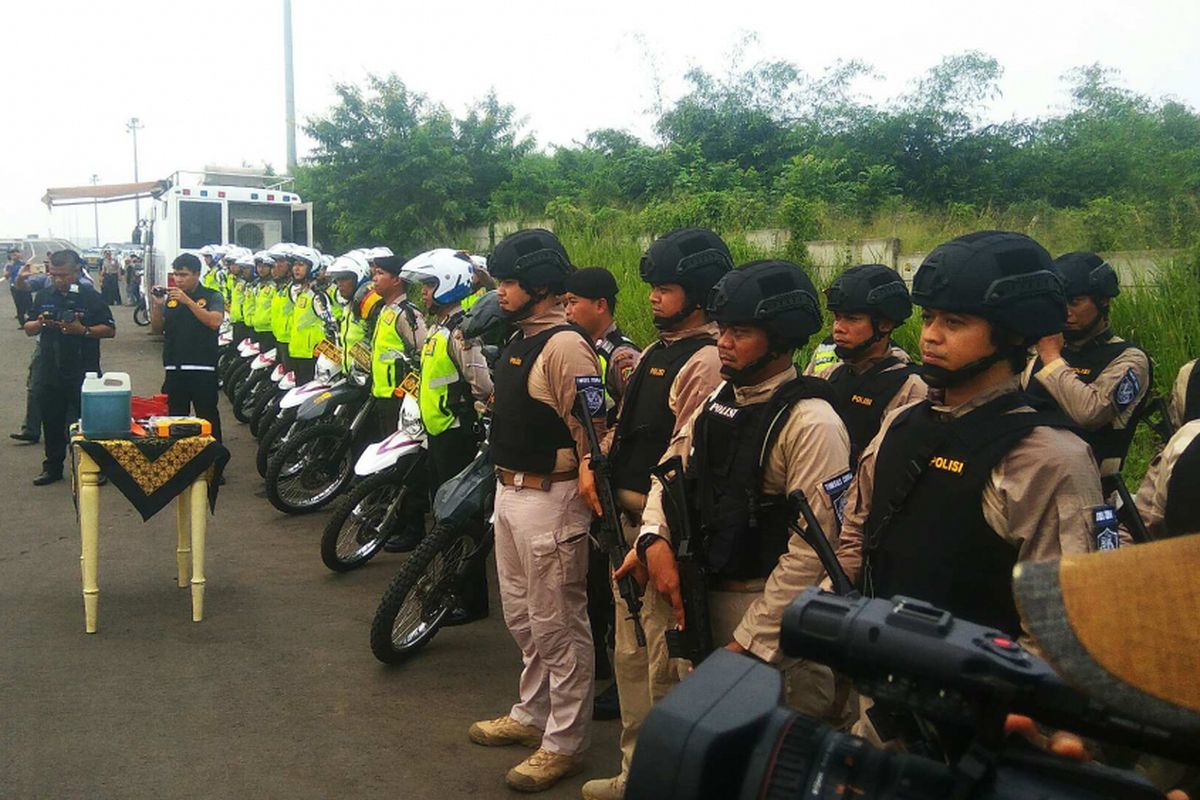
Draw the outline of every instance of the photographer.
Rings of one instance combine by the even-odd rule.
[[[18,324],[23,324],[28,309],[32,301],[31,292],[27,289],[22,289],[17,286],[17,278],[25,264],[21,259],[22,252],[19,247],[13,247],[8,252],[8,262],[5,266],[5,276],[9,282],[11,294],[14,302]]]
[[[201,261],[193,254],[183,253],[172,262],[175,286],[169,288],[153,287],[151,295],[151,328],[156,333],[164,334],[163,359],[165,374],[162,390],[168,397],[169,414],[183,416],[193,412],[211,423],[214,437],[221,442],[221,427],[217,402],[218,386],[216,367],[218,356],[217,336],[224,316],[224,299],[219,291],[200,286]]]
[[[80,284],[81,259],[74,250],[59,250],[51,255],[47,278],[49,285],[36,292],[23,327],[28,337],[40,336],[39,351],[33,377],[34,395],[41,414],[45,453],[43,471],[32,482],[39,487],[62,479],[66,453],[68,425],[79,417],[80,394],[85,372],[100,372],[100,339],[114,337],[116,328],[109,309],[95,289]]]

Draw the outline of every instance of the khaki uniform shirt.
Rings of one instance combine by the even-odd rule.
[[[1035,374],[1031,373],[1037,358],[1031,358],[1021,377],[1021,388],[1027,388],[1035,377],[1071,419],[1086,430],[1095,430],[1111,424],[1118,429],[1125,429],[1130,423],[1135,411],[1150,387],[1150,367],[1147,355],[1139,349],[1130,348],[1116,358],[1090,383],[1084,384],[1062,357],[1047,363]],[[1139,392],[1123,409],[1117,405],[1115,397],[1117,387],[1131,368],[1139,381]],[[1106,475],[1117,472],[1120,466],[1118,459],[1108,459],[1100,467],[1101,473]],[[1124,340],[1114,336],[1110,341],[1119,342]]]
[[[675,416],[675,423],[671,442],[676,440],[684,426],[721,382],[720,361],[715,347],[703,347],[687,360],[676,375],[668,391],[668,405]],[[671,344],[684,339],[705,336],[717,339],[718,329],[716,323],[707,323],[701,326],[682,331],[660,331],[659,339],[665,344]],[[620,488],[616,493],[618,502],[624,510],[634,513],[640,512],[645,505],[646,495]],[[613,441],[614,431],[610,431],[604,440],[603,449],[608,453]]]
[[[797,402],[780,429],[779,435],[763,469],[763,493],[771,495],[785,495],[800,488],[805,494],[832,545],[836,544],[839,522],[833,499],[824,488],[825,483],[848,473],[849,437],[843,424],[831,406],[822,400],[805,399]],[[788,548],[767,579],[763,592],[749,607],[734,632],[734,640],[763,661],[776,662],[782,658],[779,643],[779,630],[784,609],[805,588],[820,583],[825,573],[815,552],[798,536],[791,535]],[[777,388],[798,376],[794,366],[760,384],[734,388],[734,402],[740,407],[768,401]],[[649,533],[669,537],[662,501],[662,485],[653,479],[643,516],[642,535]],[[664,459],[677,454],[683,456],[685,465],[692,449],[692,437],[695,421],[702,409],[698,407],[672,442]]]
[[[901,363],[888,368],[883,373],[902,368],[911,362],[911,357],[903,348],[893,345],[885,355],[854,364],[842,360],[817,370],[812,361],[805,370],[805,375],[815,376],[829,381],[840,369],[851,369],[857,374],[862,374],[871,368],[882,359],[891,356],[897,358]],[[901,407],[926,398],[928,387],[923,378],[917,374],[911,374],[884,407],[881,418]]]
[[[1187,391],[1188,383],[1198,362],[1196,359],[1184,364],[1180,369],[1175,380],[1168,407],[1168,413],[1172,426],[1177,429],[1183,426],[1185,422],[1185,410],[1187,399]]]
[[[561,448],[556,455],[554,472],[566,472],[577,469],[582,456],[590,452],[586,434],[573,414],[576,390],[575,377],[600,376],[599,362],[592,346],[585,337],[571,331],[562,331],[552,336],[538,355],[530,371],[527,385],[529,396],[552,407],[565,422],[575,443],[575,448]],[[549,328],[567,323],[566,314],[561,305],[555,304],[550,309],[518,321],[517,325],[526,337],[534,336]],[[601,417],[592,420],[598,437],[605,436],[605,423]]]
[[[1157,539],[1171,535],[1196,534],[1200,531],[1176,531],[1170,534],[1165,530],[1164,519],[1168,494],[1168,485],[1176,462],[1190,444],[1200,437],[1200,418],[1187,423],[1174,434],[1163,449],[1151,462],[1134,500],[1134,504],[1141,516],[1152,538]]]
[[[1093,507],[1103,504],[1099,474],[1089,446],[1072,432],[1056,428],[1036,427],[1017,443],[993,469],[981,497],[983,518],[998,535],[1016,548],[1018,561],[1041,561],[1095,550]],[[857,581],[861,573],[864,528],[871,509],[877,453],[896,416],[895,412],[884,419],[880,432],[862,452],[844,509],[838,558],[851,580]],[[1018,389],[1016,377],[988,389],[960,406],[941,405],[941,391],[930,389],[934,411],[955,419],[1004,393]],[[1008,413],[1025,413],[1018,409]]]

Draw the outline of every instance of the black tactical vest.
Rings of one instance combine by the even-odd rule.
[[[693,336],[665,345],[660,341],[651,346],[642,357],[627,386],[617,425],[611,458],[614,486],[644,494],[650,490],[650,469],[657,465],[668,445],[676,423],[676,418],[669,405],[670,388],[677,374],[687,361],[703,347],[715,346],[715,340],[706,336]]]
[[[916,366],[905,364],[903,368],[889,369],[902,362],[899,358],[889,355],[879,361],[861,374],[855,374],[848,363],[838,368],[828,380],[836,396],[834,407],[847,428],[851,446],[851,469],[857,464],[858,456],[879,430],[884,410],[910,375],[916,372]]]
[[[889,428],[876,457],[872,505],[864,530],[864,594],[888,598],[899,594],[924,600],[965,619],[1015,635],[1021,630],[1011,586],[1011,574],[1018,552],[989,526],[982,513],[982,492],[994,468],[1013,447],[1036,426],[1070,427],[1070,421],[1056,411],[1005,413],[1022,405],[1044,406],[1023,392],[1006,393],[958,418],[940,418],[927,400],[900,413]]]
[[[1136,345],[1126,341],[1112,342],[1112,332],[1106,332],[1087,342],[1079,349],[1063,348],[1062,358],[1084,384],[1091,384],[1109,364],[1128,349],[1137,349]],[[1097,463],[1101,464],[1107,459],[1118,459],[1123,464],[1139,420],[1145,411],[1151,393],[1147,390],[1124,428],[1118,429],[1111,423],[1094,430],[1080,430],[1079,434],[1091,447]],[[1055,402],[1050,394],[1034,376],[1044,367],[1040,357],[1035,360],[1027,390],[1034,397]],[[1147,376],[1147,385],[1152,385],[1152,373]]]
[[[1166,506],[1164,516],[1164,524],[1168,534],[1172,536],[1200,533],[1200,503],[1196,496],[1200,489],[1200,437],[1196,437],[1185,449],[1176,462],[1168,481]]]
[[[558,450],[575,446],[566,424],[554,408],[529,396],[528,379],[533,365],[551,337],[562,331],[580,332],[574,325],[559,325],[527,338],[519,333],[509,341],[498,357],[494,372],[494,401],[490,440],[491,453],[496,466],[515,471],[546,475],[553,471]]]
[[[780,430],[796,402],[808,398],[821,398],[832,405],[833,392],[824,380],[800,376],[778,388],[768,401],[745,406],[736,406],[732,384],[726,384],[716,396],[707,402],[693,428],[693,449],[688,471],[696,488],[694,501],[698,506],[694,519],[699,521],[704,554],[710,571],[729,580],[749,580],[768,576],[786,550],[789,537],[787,498],[762,494],[762,470]]]
[[[1193,367],[1186,385],[1183,406],[1183,417],[1182,424],[1195,419],[1200,419],[1200,360]]]
[[[615,425],[618,405],[622,395],[615,390],[616,384],[611,364],[613,355],[619,347],[627,346],[638,349],[635,343],[621,332],[619,327],[615,327],[602,338],[594,342],[594,348],[601,363],[602,369],[601,373],[605,378],[605,390],[609,404],[607,415],[607,422],[609,426]]]

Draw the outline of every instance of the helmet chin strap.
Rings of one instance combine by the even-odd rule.
[[[835,345],[834,351],[836,356],[843,361],[853,361],[876,343],[889,334],[880,330],[877,320],[872,319],[873,336],[856,346],[850,348]]]
[[[668,331],[672,330],[680,323],[689,317],[700,305],[693,303],[673,315],[667,317],[653,316],[652,321],[657,330],[664,331]]]
[[[1086,328],[1077,331],[1071,330],[1064,330],[1063,333],[1064,340],[1073,343],[1080,342],[1088,339],[1102,330],[1108,324],[1108,310],[1107,306],[1100,306],[1100,311],[1095,318]]]
[[[771,341],[766,352],[761,356],[742,368],[735,368],[722,365],[720,374],[736,386],[753,385],[749,379],[777,358],[787,352],[789,348],[775,341]]]
[[[527,290],[529,299],[519,307],[511,312],[501,309],[503,315],[511,321],[519,321],[524,319],[530,315],[534,306],[547,296],[548,292],[544,290],[537,292],[531,290]]]
[[[922,364],[920,368],[920,373],[928,385],[933,388],[951,388],[956,387],[979,375],[995,364],[1007,359],[1007,355],[1003,350],[997,349],[994,353],[974,361],[956,370],[950,370],[936,365]]]

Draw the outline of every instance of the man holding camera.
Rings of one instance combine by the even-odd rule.
[[[68,425],[79,417],[80,395],[85,372],[100,372],[100,340],[115,336],[115,325],[108,307],[94,288],[79,283],[82,262],[78,254],[71,250],[60,250],[51,255],[47,278],[50,285],[39,290],[34,297],[23,327],[28,337],[40,336],[39,353],[33,375],[34,394],[41,413],[45,453],[42,472],[32,482],[39,487],[62,479],[67,446]]]
[[[216,368],[218,357],[218,332],[224,317],[224,299],[220,292],[200,285],[201,262],[194,254],[184,253],[177,257],[172,264],[175,285],[169,288],[153,287],[151,294],[151,327],[154,332],[164,335],[163,360],[165,375],[162,391],[167,394],[169,414],[185,416],[192,413],[211,422],[214,437],[221,442],[221,427],[217,401],[218,387]]]

